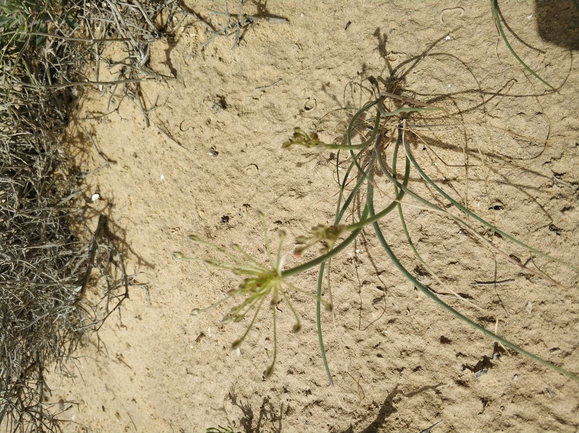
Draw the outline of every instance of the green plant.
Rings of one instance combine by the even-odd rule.
[[[337,145],[326,145],[320,141],[319,146],[348,150],[352,161],[342,179],[334,227],[341,227],[340,234],[350,232],[356,236],[361,228],[371,225],[380,244],[389,258],[407,280],[440,306],[461,320],[507,347],[578,381],[577,375],[562,369],[544,360],[491,332],[451,307],[425,286],[404,266],[387,241],[380,223],[390,212],[397,211],[400,223],[408,243],[417,259],[430,273],[436,277],[418,251],[409,231],[404,209],[407,199],[414,199],[415,205],[451,219],[478,241],[485,244],[507,260],[525,270],[558,285],[552,278],[538,270],[519,263],[506,252],[491,244],[473,224],[478,222],[481,228],[488,229],[514,244],[534,254],[557,262],[577,271],[575,266],[563,262],[521,242],[483,219],[463,204],[456,200],[428,175],[418,162],[406,138],[408,134],[418,137],[410,118],[407,113],[422,113],[426,110],[435,110],[437,107],[425,107],[421,104],[388,92],[383,92],[380,98],[367,104],[352,117],[342,142]],[[376,172],[383,174],[393,189],[394,197],[389,204],[376,212],[375,188],[378,183]],[[368,113],[371,108],[375,108],[374,125],[370,136],[357,145],[352,142],[358,118]],[[421,179],[437,194],[436,201],[426,199],[423,193],[418,193],[408,185],[412,169],[416,171]],[[351,207],[357,197],[364,209],[356,223],[345,226],[340,224],[346,213],[353,214]],[[317,319],[320,345],[328,377],[332,379],[325,358],[319,309]],[[335,234],[321,238],[315,234],[323,231],[316,226],[311,239],[320,241],[324,246],[329,240],[333,245]],[[304,134],[300,133],[284,144],[285,148],[295,145],[304,145],[301,139]],[[347,181],[351,173],[356,171],[358,180],[347,196]],[[318,300],[320,295],[326,260],[320,266],[318,285]],[[385,105],[386,96],[398,102],[394,108],[387,109]],[[390,144],[394,144],[389,162],[384,151]],[[382,121],[400,113],[404,114],[392,122]],[[339,245],[339,249],[351,241],[350,237]],[[384,135],[387,130],[393,131],[389,137]],[[326,256],[333,256],[334,248]],[[365,198],[360,199],[365,188]],[[457,210],[458,214],[450,211]]]
[[[504,346],[578,381],[579,376],[552,364],[488,330],[445,302],[416,277],[417,272],[405,265],[385,234],[397,230],[404,235],[404,243],[414,260],[446,290],[461,298],[437,274],[420,252],[407,215],[413,210],[428,212],[441,220],[449,220],[460,228],[459,232],[477,246],[488,248],[492,253],[519,268],[521,272],[534,275],[558,287],[563,286],[536,266],[520,262],[514,252],[523,251],[533,257],[540,257],[579,272],[579,268],[549,255],[520,241],[483,218],[471,209],[467,198],[444,180],[435,180],[440,173],[432,162],[428,168],[412,148],[422,147],[444,163],[432,148],[433,144],[458,149],[454,143],[436,141],[422,135],[424,130],[457,130],[461,135],[471,126],[463,121],[463,114],[485,105],[485,97],[473,106],[464,106],[451,95],[437,95],[423,103],[401,88],[406,74],[397,77],[399,66],[418,63],[437,44],[437,40],[421,55],[407,60],[392,71],[389,79],[369,77],[373,90],[359,85],[370,94],[361,108],[335,110],[352,112],[340,142],[323,142],[317,131],[309,132],[299,127],[294,128],[293,136],[283,143],[282,148],[302,147],[308,150],[331,150],[336,151],[335,160],[339,191],[334,220],[331,226],[316,225],[308,235],[297,237],[294,254],[300,256],[308,248],[320,243],[320,254],[314,259],[293,268],[284,269],[278,248],[278,259],[255,273],[250,286],[245,279],[239,289],[231,291],[227,297],[207,308],[211,308],[237,295],[248,297],[225,318],[244,319],[236,312],[257,306],[257,310],[242,338],[235,341],[233,346],[237,347],[254,323],[263,298],[272,291],[266,287],[279,285],[287,278],[319,266],[317,289],[315,296],[317,330],[321,354],[329,381],[333,382],[325,352],[320,306],[332,304],[330,278],[327,283],[328,301],[322,296],[326,273],[331,273],[331,260],[354,242],[362,232],[371,229],[380,248],[405,279],[446,311]],[[233,264],[204,259],[210,265],[230,269],[239,274],[244,274],[247,262],[257,263],[244,252]],[[477,167],[485,167],[492,156],[479,148],[471,150],[459,149],[480,163]],[[515,140],[539,141],[499,127],[486,126]],[[485,94],[480,88],[463,92],[463,94]],[[465,172],[475,166],[465,161]],[[221,254],[230,255],[224,248],[218,248]],[[446,54],[432,53],[435,59]],[[186,258],[182,253],[175,253],[175,257]],[[193,241],[206,243],[193,235]],[[490,99],[506,93],[497,92]],[[493,238],[500,238],[503,242],[493,242]],[[273,363],[266,372],[272,373]],[[279,299],[274,290],[274,302]],[[266,237],[266,250],[270,248]],[[506,166],[512,163],[503,159]]]
[[[2,54],[12,54],[21,50],[29,37],[30,32],[40,32],[47,33],[47,27],[50,20],[50,15],[46,10],[42,3],[28,0],[0,0],[0,33],[2,36],[0,38]],[[43,46],[46,41],[46,37],[42,36],[36,36],[35,43],[37,47]]]
[[[294,268],[284,270],[280,244],[275,261],[271,259],[265,226],[266,246],[270,260],[270,267],[263,267],[238,247],[234,246],[236,257],[221,247],[218,251],[230,258],[231,262],[203,260],[210,265],[230,269],[240,275],[251,275],[224,299],[207,308],[211,308],[235,296],[245,296],[245,301],[233,308],[225,320],[241,321],[251,308],[258,307],[244,335],[232,344],[236,348],[243,340],[253,325],[265,297],[272,293],[272,306],[275,334],[275,304],[282,299],[286,301],[299,322],[289,299],[281,288],[287,278],[319,265],[316,315],[319,344],[328,379],[332,382],[325,351],[321,315],[321,305],[332,305],[323,299],[322,292],[325,272],[330,268],[332,258],[341,252],[357,238],[364,229],[371,228],[383,251],[393,264],[409,282],[446,311],[501,344],[579,382],[577,374],[564,370],[497,335],[449,305],[426,286],[402,262],[385,236],[385,223],[391,231],[393,219],[397,219],[415,258],[441,285],[446,287],[419,252],[408,223],[407,209],[420,209],[451,220],[474,242],[483,245],[520,269],[560,286],[555,280],[538,269],[523,264],[516,260],[505,247],[500,247],[491,242],[485,232],[494,233],[513,246],[578,271],[577,267],[550,256],[522,242],[480,217],[463,202],[446,191],[442,183],[434,180],[418,160],[408,140],[427,147],[428,141],[423,139],[418,131],[431,125],[440,126],[441,119],[458,116],[441,107],[416,101],[411,98],[383,90],[379,96],[367,103],[352,116],[342,140],[338,143],[323,143],[316,133],[308,133],[299,128],[295,128],[294,135],[282,146],[287,149],[294,146],[337,150],[337,168],[344,152],[350,162],[343,175],[336,169],[340,189],[333,226],[315,226],[309,235],[297,238],[296,255],[301,255],[304,250],[316,244],[321,244],[320,256]],[[265,375],[271,374],[277,356],[274,349],[273,361]],[[411,183],[411,173],[421,179]],[[461,128],[458,122],[446,128]],[[175,257],[186,258],[182,253],[175,253]],[[345,223],[346,217],[352,218],[353,222]],[[390,188],[391,194],[385,194],[385,188]],[[205,243],[195,236],[193,241]],[[198,313],[204,310],[193,310]]]

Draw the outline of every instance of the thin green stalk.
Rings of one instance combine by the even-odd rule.
[[[328,364],[323,336],[321,317],[321,299],[325,267],[326,263],[330,263],[331,258],[320,263],[320,268],[318,274],[316,304],[316,323],[319,345],[323,363],[330,385],[334,386],[333,379]],[[345,175],[344,180],[341,186],[337,209],[337,213],[334,223],[336,225],[340,223],[344,213],[366,179],[373,166],[375,157],[371,159],[368,171],[361,170],[362,176],[346,200],[343,206],[340,205],[341,200],[347,179],[350,172],[354,166],[361,167],[356,163],[357,157],[351,152],[354,161],[349,167]],[[358,230],[348,238],[354,240],[358,235],[361,230]],[[364,209],[361,219],[365,219],[369,210]]]
[[[324,270],[326,261],[329,259],[327,258],[321,262],[318,278],[316,305],[316,320],[318,337],[322,358],[327,375],[331,385],[333,385],[333,382],[326,357],[325,346],[323,340],[323,334],[321,322],[321,300]],[[352,233],[340,246],[333,249],[327,254],[325,256],[335,251],[341,246],[340,251],[344,249],[348,245],[358,236],[362,228],[359,228]],[[368,214],[368,209],[366,205],[360,219],[365,219]]]
[[[361,170],[362,174],[360,178],[353,189],[348,196],[343,205],[341,205],[341,202],[346,184],[348,178],[354,166],[360,167],[357,163],[357,159],[361,152],[355,155],[351,151],[351,155],[354,161],[350,165],[344,176],[344,180],[340,186],[340,191],[336,211],[336,217],[333,225],[339,224],[340,220],[354,198],[357,194],[360,188],[366,179],[367,175],[367,171]]]
[[[407,240],[415,255],[422,264],[430,271],[428,265],[422,258],[412,240],[405,219],[401,202],[398,202],[398,207],[399,218]],[[402,139],[401,135],[402,133],[399,128],[398,134],[393,153],[392,162],[392,173],[394,178],[396,178],[397,172],[397,159]],[[383,171],[387,172],[386,168],[381,155],[378,155],[379,163]],[[408,158],[405,158],[406,164],[406,173],[409,173],[410,169],[410,162]],[[394,190],[395,194],[398,195],[400,189],[398,187],[396,182],[393,182]],[[406,188],[408,182],[403,183]]]
[[[558,90],[542,78],[521,59],[514,50],[508,41],[504,32],[499,14],[498,0],[491,0],[491,6],[495,20],[496,25],[498,30],[505,44],[511,53],[524,68],[543,83],[556,92]]]
[[[322,325],[321,320],[321,301],[320,301],[323,282],[323,274],[325,266],[325,262],[320,264],[320,269],[318,274],[317,291],[316,314],[316,323],[318,338],[319,345],[323,363],[330,385],[334,387],[334,385],[329,366],[327,359],[323,337]]]

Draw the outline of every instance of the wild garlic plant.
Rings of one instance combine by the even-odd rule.
[[[337,169],[342,154],[346,153],[347,168],[343,174],[337,171],[339,192],[334,223],[330,226],[316,225],[309,234],[297,238],[294,252],[298,257],[308,248],[320,245],[319,254],[316,258],[293,268],[285,269],[282,248],[285,236],[283,232],[275,255],[271,252],[264,216],[259,215],[263,227],[268,263],[261,264],[235,244],[230,251],[192,236],[191,240],[210,246],[229,259],[224,261],[185,257],[181,252],[175,253],[175,257],[204,262],[212,266],[230,270],[244,278],[237,289],[231,290],[226,297],[204,309],[195,309],[193,313],[197,314],[233,298],[243,299],[225,316],[224,321],[242,321],[253,310],[252,316],[244,334],[231,345],[235,348],[242,343],[253,326],[266,298],[273,318],[274,345],[273,360],[264,375],[271,376],[277,357],[276,305],[282,300],[287,303],[296,321],[293,330],[298,331],[301,327],[299,317],[290,299],[289,291],[304,293],[316,300],[316,319],[320,351],[329,381],[333,384],[324,346],[321,314],[322,306],[331,311],[332,305],[322,297],[322,288],[326,269],[332,258],[348,247],[364,229],[372,229],[378,243],[391,262],[409,282],[446,311],[501,344],[577,381],[579,376],[539,357],[488,330],[446,303],[401,262],[384,234],[383,222],[393,211],[400,222],[407,243],[415,257],[434,278],[443,283],[419,252],[408,225],[405,212],[408,206],[418,207],[454,221],[469,237],[520,269],[560,286],[553,278],[538,269],[519,262],[513,256],[490,241],[481,230],[497,234],[512,245],[579,272],[577,267],[542,252],[524,243],[490,223],[471,210],[468,205],[453,197],[425,171],[415,156],[408,138],[420,140],[419,128],[429,128],[428,121],[454,115],[445,109],[434,104],[420,102],[387,89],[354,113],[340,143],[324,143],[317,134],[295,127],[293,136],[281,146],[286,149],[299,146],[309,149],[337,151]],[[317,290],[315,294],[296,287],[287,279],[317,266],[319,267]],[[383,190],[391,187],[390,203],[375,199],[375,188]],[[426,185],[434,198],[428,197],[410,181],[412,172],[422,185]],[[355,220],[345,224],[346,214]],[[454,125],[444,124],[450,128]]]

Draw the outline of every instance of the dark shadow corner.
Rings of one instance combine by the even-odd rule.
[[[542,39],[546,41],[567,49],[579,51],[579,1],[569,0],[561,0],[557,1],[545,0],[535,0],[535,12],[539,33]]]

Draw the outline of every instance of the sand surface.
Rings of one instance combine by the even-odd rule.
[[[62,403],[65,432],[200,432],[219,425],[243,432],[418,432],[443,419],[433,432],[534,431],[578,432],[578,383],[509,350],[493,361],[494,341],[447,313],[404,278],[381,249],[370,227],[331,263],[333,312],[322,312],[326,351],[335,386],[329,386],[319,350],[315,320],[315,298],[288,291],[302,322],[301,332],[291,333],[294,320],[286,302],[277,305],[278,358],[274,374],[266,380],[262,374],[273,358],[272,317],[267,305],[238,351],[230,345],[242,335],[251,319],[223,325],[222,320],[234,303],[226,303],[194,317],[190,311],[211,305],[240,284],[241,278],[231,272],[173,258],[174,250],[195,257],[224,257],[191,241],[187,235],[196,234],[228,248],[235,243],[260,261],[268,260],[257,210],[265,215],[273,250],[282,230],[287,234],[283,248],[288,268],[303,261],[291,255],[295,239],[317,224],[333,224],[338,191],[334,153],[280,148],[297,126],[318,133],[327,143],[339,139],[352,112],[336,109],[361,106],[369,100],[369,77],[397,78],[404,95],[423,102],[445,94],[438,104],[462,111],[462,127],[446,126],[419,131],[420,136],[433,139],[413,143],[417,157],[448,192],[517,239],[576,266],[579,236],[579,137],[577,52],[541,37],[534,2],[504,2],[503,15],[521,41],[509,36],[522,58],[561,91],[554,93],[520,67],[498,35],[488,2],[332,1],[269,1],[260,13],[290,21],[260,20],[245,32],[234,50],[235,36],[217,38],[201,48],[210,36],[204,25],[187,18],[173,39],[154,44],[149,67],[169,79],[142,82],[140,101],[111,88],[85,92],[69,132],[84,171],[96,170],[106,162],[82,132],[84,127],[110,163],[88,177],[86,195],[100,194],[89,206],[109,217],[109,228],[121,241],[132,283],[129,298],[68,365],[69,376],[55,374],[50,380],[53,401]],[[455,222],[420,208],[408,208],[407,218],[418,249],[444,286],[422,269],[410,250],[396,214],[382,222],[386,237],[408,269],[452,305],[482,325],[552,363],[578,374],[578,273],[513,245],[481,228],[480,233],[494,245],[552,276],[559,284],[523,271],[492,249],[466,235]],[[214,24],[227,19],[208,10],[224,10],[223,1],[193,3],[188,5]],[[317,267],[291,279],[296,286],[315,295],[317,274]],[[410,184],[429,197],[430,192],[414,171]],[[101,64],[101,79],[118,76],[118,71]],[[479,307],[450,297],[447,286]],[[246,2],[244,13],[258,14],[258,3]],[[563,19],[574,11],[570,6],[557,17]],[[473,283],[506,280],[503,284],[477,285]],[[384,196],[393,192],[384,182]],[[567,33],[577,39],[577,27]],[[304,255],[313,258],[315,247]]]

